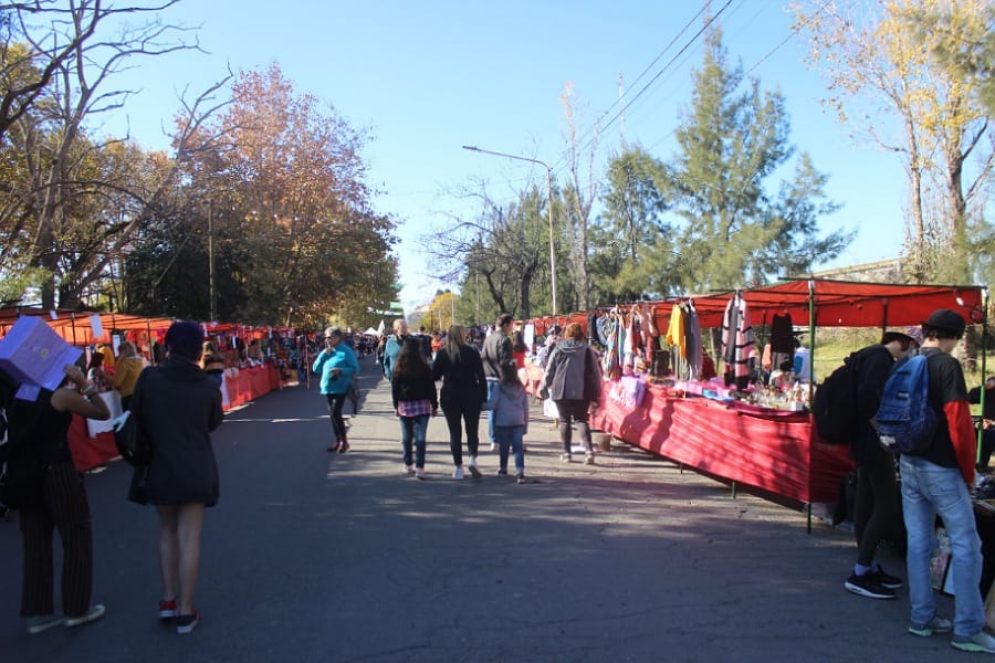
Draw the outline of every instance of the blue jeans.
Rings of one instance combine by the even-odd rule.
[[[490,401],[493,397],[494,393],[500,385],[500,381],[493,378],[486,378],[487,394],[487,400]],[[494,417],[493,410],[488,411],[488,433],[491,444],[497,444],[495,434]]]
[[[400,417],[404,463],[407,467],[413,464],[419,469],[424,468],[426,452],[426,432],[429,419],[429,414],[412,417]],[[413,457],[413,446],[414,448],[414,463],[412,463]]]
[[[954,578],[955,605],[954,630],[956,635],[971,636],[980,631],[985,624],[984,604],[979,587],[982,567],[981,545],[969,492],[959,469],[941,467],[923,458],[905,455],[901,457],[900,466],[904,519],[908,534],[907,568],[910,594],[912,623],[919,625],[928,623],[936,613],[936,600],[930,581],[930,557],[935,545],[935,517],[939,513],[950,539],[952,551],[951,568]]]
[[[499,445],[499,466],[501,470],[507,470],[508,461],[510,448],[514,454],[515,466],[516,474],[524,474],[524,454],[523,441],[525,426],[494,426],[496,443]]]

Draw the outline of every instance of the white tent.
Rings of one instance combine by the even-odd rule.
[[[361,333],[364,335],[378,336],[378,338],[381,334],[381,333],[375,329],[371,327]]]

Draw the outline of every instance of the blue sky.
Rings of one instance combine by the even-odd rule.
[[[664,159],[673,153],[673,133],[690,99],[692,70],[702,59],[701,39],[665,68],[702,25],[697,20],[668,51],[666,47],[702,7],[691,0],[664,1],[510,0],[502,3],[382,0],[370,3],[308,0],[278,4],[256,0],[187,0],[163,15],[163,20],[195,27],[200,44],[209,54],[189,52],[135,62],[136,67],[115,79],[115,87],[140,89],[123,110],[105,119],[104,130],[120,134],[126,125],[137,142],[150,150],[168,147],[162,130],[178,107],[177,94],[185,88],[196,91],[223,77],[228,65],[237,70],[265,68],[275,61],[300,92],[308,91],[328,103],[355,128],[368,130],[374,138],[364,155],[370,166],[370,184],[384,192],[375,199],[376,209],[400,220],[402,299],[407,306],[430,298],[439,286],[419,243],[424,236],[447,225],[452,215],[473,215],[477,210],[451,192],[472,179],[486,179],[492,194],[511,196],[530,177],[544,177],[527,164],[461,150],[465,144],[540,159],[555,166],[562,163],[565,122],[559,96],[569,81],[580,101],[579,126],[585,134],[599,115],[617,111],[620,72],[628,100],[661,70],[665,70],[624,114],[624,137]],[[808,47],[803,36],[789,37],[792,21],[783,0],[733,0],[721,15],[725,45],[732,61],[740,60],[766,91],[779,88],[786,98],[795,146],[810,153],[817,168],[831,175],[827,194],[845,207],[822,223],[826,232],[841,228],[859,231],[852,248],[831,266],[898,256],[905,231],[906,182],[900,162],[868,141],[850,138],[856,127],[842,125],[819,104],[826,83],[801,61]],[[614,123],[601,137],[600,164],[619,145],[621,122]],[[712,0],[713,13],[726,6],[725,0]],[[659,57],[640,82],[635,80]]]

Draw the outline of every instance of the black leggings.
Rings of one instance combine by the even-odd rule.
[[[889,457],[858,467],[858,480],[854,511],[854,522],[858,548],[857,563],[867,567],[873,563],[877,547],[881,540],[897,534],[896,530],[901,522],[898,507],[899,498],[893,458]]]
[[[593,453],[592,440],[588,420],[588,413],[589,401],[583,400],[555,400],[555,404],[559,414],[559,431],[562,444],[565,453],[570,453],[572,445],[572,422],[576,421],[579,436],[586,452]]]
[[[477,456],[479,444],[479,425],[481,412],[480,403],[442,402],[442,408],[450,432],[450,447],[454,463],[458,467],[463,465],[462,450],[462,428],[465,423],[468,450],[471,457]]]
[[[342,440],[346,440],[346,428],[342,412],[346,395],[346,394],[326,394],[331,421],[336,442]]]

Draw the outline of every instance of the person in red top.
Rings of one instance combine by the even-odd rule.
[[[928,404],[940,417],[931,445],[920,454],[903,454],[900,459],[901,488],[904,519],[908,534],[907,568],[911,607],[910,633],[924,637],[953,630],[952,646],[963,651],[995,654],[995,637],[983,630],[986,620],[984,604],[979,588],[982,568],[981,542],[977,531],[970,492],[975,480],[976,439],[970,412],[966,384],[960,362],[950,354],[965,332],[965,319],[950,308],[933,311],[922,327],[924,339],[921,352],[927,359],[929,386]],[[941,517],[950,539],[952,551],[951,569],[955,596],[955,617],[953,622],[938,615],[935,596],[930,580],[930,559],[935,543],[936,514]]]

